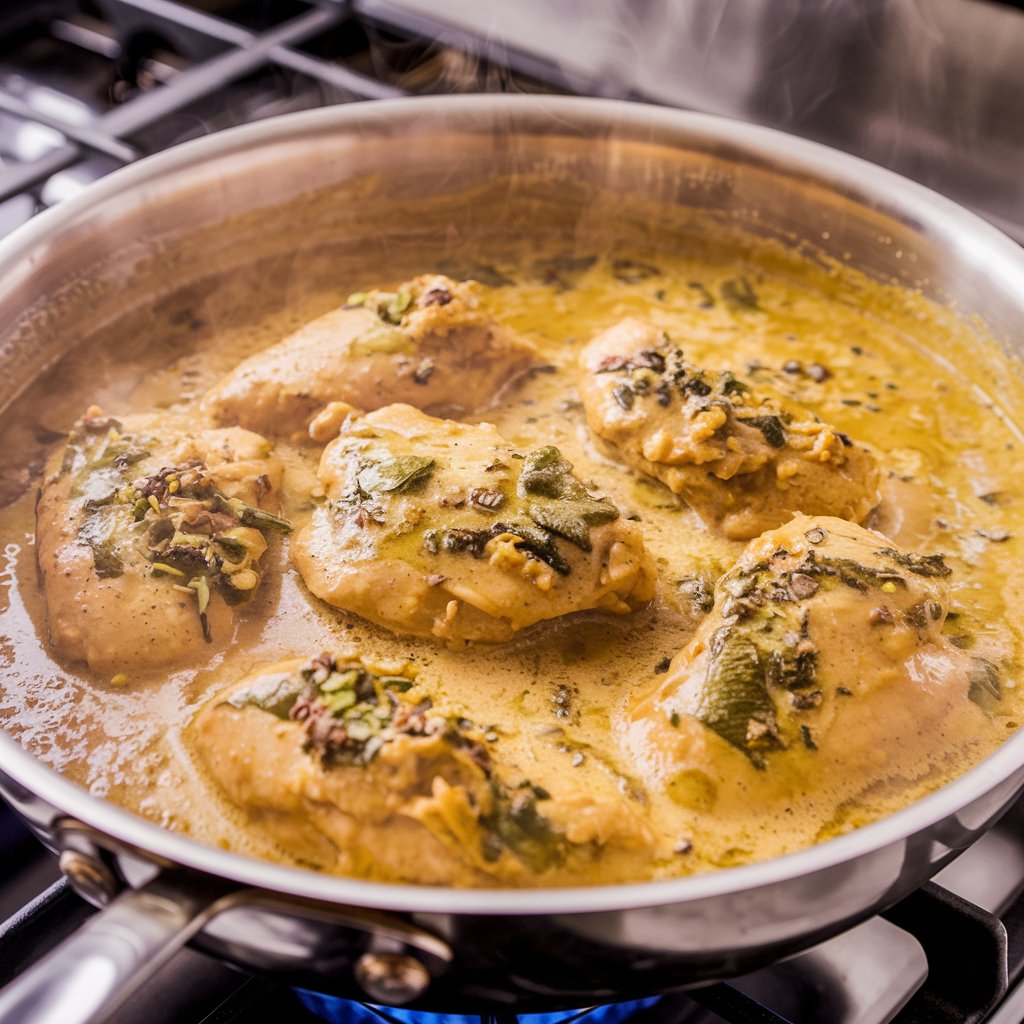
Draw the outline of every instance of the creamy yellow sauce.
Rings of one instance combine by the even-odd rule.
[[[627,702],[656,682],[656,667],[684,647],[701,619],[678,584],[696,575],[718,577],[744,547],[711,532],[664,487],[621,468],[597,451],[587,433],[575,386],[579,349],[596,334],[628,315],[646,318],[669,331],[695,365],[758,374],[803,407],[878,451],[887,479],[875,525],[903,546],[923,553],[942,552],[952,570],[952,631],[969,634],[971,649],[1001,666],[1003,697],[982,734],[956,738],[954,764],[937,749],[932,789],[991,752],[1019,724],[1022,584],[1019,571],[1024,513],[1018,481],[1021,410],[1001,408],[971,377],[973,335],[923,300],[850,274],[811,269],[800,280],[772,265],[699,263],[655,253],[628,253],[644,270],[602,259],[589,266],[552,263],[547,281],[532,260],[498,267],[509,283],[493,288],[488,299],[493,316],[533,340],[554,372],[533,373],[478,419],[493,422],[509,441],[526,449],[553,443],[574,466],[579,477],[640,522],[659,573],[659,595],[648,609],[628,616],[585,614],[539,625],[507,644],[450,650],[428,640],[398,636],[314,600],[288,561],[288,540],[278,541],[264,559],[265,583],[225,651],[216,646],[199,667],[134,676],[120,686],[58,661],[47,640],[45,606],[37,583],[33,549],[35,479],[13,473],[0,519],[6,540],[0,606],[0,723],[37,755],[86,787],[164,826],[231,849],[278,858],[283,854],[237,815],[199,770],[188,746],[186,727],[203,700],[262,664],[357,642],[371,660],[408,659],[450,705],[499,735],[493,755],[515,764],[541,787],[570,772],[602,789],[610,782],[641,808],[657,838],[656,853],[627,866],[628,878],[665,877],[777,856],[846,830],[914,800],[923,788],[878,787],[854,805],[837,806],[826,783],[781,807],[761,805],[755,794],[734,806],[698,810],[644,788],[619,749],[611,726]],[[204,392],[229,368],[365,286],[390,283],[381,276],[340,281],[335,291],[301,295],[286,309],[245,305],[235,320],[205,320],[202,297],[147,339],[114,330],[105,348],[71,355],[6,414],[0,447],[41,452],[93,402],[115,415],[161,408],[193,412]],[[287,467],[284,513],[302,525],[320,448],[277,445]],[[757,301],[741,304],[724,298],[740,277],[749,282]],[[598,860],[580,882],[607,881]]]

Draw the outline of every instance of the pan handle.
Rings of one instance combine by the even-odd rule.
[[[127,889],[75,933],[0,992],[0,1023],[5,1024],[83,1024],[103,1018],[154,972],[231,900],[222,883],[215,887],[203,879],[167,870],[138,890]]]

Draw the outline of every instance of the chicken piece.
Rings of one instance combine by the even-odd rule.
[[[955,763],[987,718],[984,708],[999,698],[999,679],[991,663],[968,655],[943,634],[950,570],[939,555],[920,556],[894,547],[885,536],[833,517],[798,517],[782,528],[755,539],[715,587],[715,607],[655,690],[634,704],[623,724],[623,740],[648,783],[706,811],[725,793],[749,808],[826,792],[836,807],[873,787],[895,784],[908,788]]]
[[[290,524],[274,515],[283,472],[266,439],[240,428],[193,430],[178,417],[151,415],[109,417],[94,407],[72,428],[66,446],[50,458],[37,507],[37,553],[45,590],[51,641],[65,658],[84,661],[96,672],[117,674],[171,663],[204,650],[204,641],[225,644],[231,636],[235,606],[250,600],[260,583],[260,559],[267,547],[266,532],[290,529]]]
[[[331,605],[359,614],[397,632],[455,640],[504,641],[526,626],[572,612],[595,609],[623,615],[653,598],[655,577],[638,526],[621,518],[612,502],[591,497],[553,446],[521,454],[489,424],[471,425],[432,418],[407,405],[395,405],[345,422],[338,438],[325,448],[318,473],[328,498],[297,535],[291,553],[311,592]]]
[[[376,666],[349,650],[306,660],[295,659],[262,668],[216,696],[199,711],[190,733],[208,773],[234,804],[244,809],[256,825],[299,861],[336,873],[430,884],[528,884],[606,855],[609,849],[646,852],[652,844],[648,828],[625,800],[570,799],[566,804],[506,766],[496,766],[482,732],[461,716],[433,706],[428,692],[407,665]]]
[[[282,341],[242,362],[207,394],[202,405],[219,423],[237,424],[269,434],[288,435],[305,431],[312,418],[331,401],[344,402],[367,411],[403,401],[437,414],[458,415],[491,405],[501,391],[537,361],[536,350],[515,332],[490,320],[480,306],[484,288],[475,282],[457,282],[440,275],[424,275],[407,282],[394,293],[375,291],[353,295],[345,305],[324,315]]]
[[[583,369],[580,388],[588,425],[628,465],[659,480],[688,503],[706,524],[719,527],[731,539],[748,539],[780,525],[798,513],[833,515],[861,523],[878,502],[879,470],[874,456],[831,426],[800,409],[788,407],[761,387],[746,384],[729,371],[711,372],[690,366],[667,333],[642,320],[627,318],[590,342],[580,355]]]

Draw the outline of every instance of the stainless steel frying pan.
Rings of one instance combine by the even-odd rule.
[[[701,116],[604,101],[486,96],[358,104],[284,117],[193,142],[120,171],[0,243],[0,396],[5,404],[66,351],[131,316],[155,326],[166,297],[198,288],[217,302],[217,283],[243,276],[259,260],[273,302],[328,278],[333,261],[388,256],[398,273],[499,253],[532,237],[560,237],[569,248],[619,240],[700,252],[756,235],[808,254],[834,258],[980,316],[1010,351],[1024,348],[1024,254],[999,232],[934,193],[854,158],[768,130]],[[707,875],[653,883],[541,891],[465,890],[382,884],[319,875],[209,848],[90,795],[0,734],[0,790],[60,860],[76,888],[104,910],[53,954],[0,995],[0,1021],[80,1023],[101,1014],[183,943],[310,988],[382,1002],[456,1011],[513,1003],[522,1010],[557,1009],[678,988],[748,970],[812,944],[899,900],[981,835],[1024,787],[1024,734],[1017,733],[994,755],[955,782],[893,816],[789,857]]]

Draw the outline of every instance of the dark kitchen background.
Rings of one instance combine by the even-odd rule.
[[[289,111],[352,101],[458,92],[566,93],[651,102],[748,120],[818,140],[896,170],[956,200],[1024,243],[1024,13],[1018,5],[975,0],[419,0],[310,3],[302,0],[213,0],[191,4],[162,0],[0,0],[0,237],[118,167],[190,138]],[[1020,1023],[1024,1015],[1024,806],[1020,804],[974,847],[903,904],[794,959],[696,993],[525,1020],[540,1024],[571,1020],[597,1024],[859,1024]],[[316,1021],[409,1023],[411,1014],[356,1004],[326,1004],[185,949],[114,1014],[114,1024],[254,1024]],[[0,986],[95,912],[60,879],[55,862],[0,806]],[[492,1019],[510,1021],[515,1012],[503,1007]],[[456,1024],[457,1018],[433,1017],[434,1024]]]

